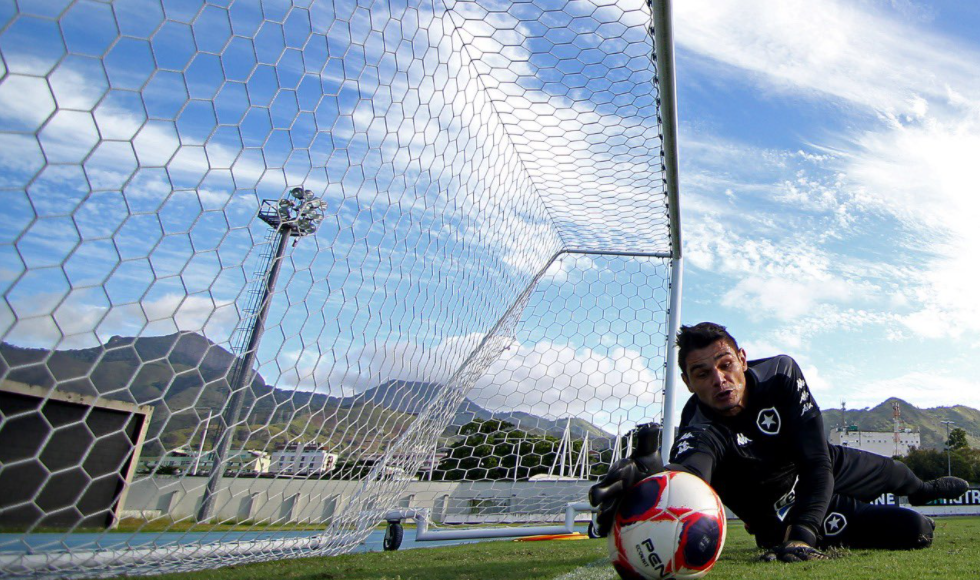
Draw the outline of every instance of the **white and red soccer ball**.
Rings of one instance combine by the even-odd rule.
[[[648,477],[629,490],[623,498],[608,540],[611,560],[619,575],[626,580],[695,579],[706,575],[720,555],[726,538],[726,519],[724,507],[714,490],[699,478],[684,472],[668,471]]]

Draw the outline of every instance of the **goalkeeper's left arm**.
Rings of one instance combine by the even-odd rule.
[[[799,366],[790,357],[784,357],[788,365],[782,369],[785,382],[782,404],[784,416],[795,418],[787,421],[786,429],[799,479],[796,489],[796,501],[790,513],[790,524],[786,537],[787,541],[800,541],[814,547],[818,542],[822,524],[832,497],[834,485],[833,469],[820,410],[813,399]]]

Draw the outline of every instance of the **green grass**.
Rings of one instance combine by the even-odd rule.
[[[605,540],[554,542],[525,542],[499,541],[457,546],[279,561],[225,568],[198,573],[176,574],[159,577],[171,580],[331,580],[336,579],[365,580],[519,580],[542,579],[581,580],[611,580],[617,577],[608,562]],[[713,580],[821,579],[834,580],[931,579],[980,580],[980,518],[947,518],[938,520],[935,543],[929,549],[914,551],[841,550],[833,553],[834,559],[827,561],[790,564],[760,562],[754,542],[739,525],[732,526],[721,559],[707,577]]]
[[[525,580],[556,577],[606,556],[605,540],[584,541],[533,542],[494,541],[458,546],[345,555],[333,557],[286,560],[218,569],[204,572],[167,575],[155,577],[170,580],[267,580],[272,577],[278,580],[359,580],[363,579],[488,580],[496,579]]]

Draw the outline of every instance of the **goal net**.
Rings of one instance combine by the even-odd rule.
[[[3,189],[0,265],[0,571],[5,576],[96,576],[192,570],[253,561],[381,548],[382,523],[412,517],[440,530],[560,521],[620,451],[622,435],[640,423],[664,420],[672,290],[680,259],[676,199],[669,193],[672,115],[665,115],[651,9],[645,0],[556,0],[246,1],[79,0],[22,4],[0,13],[0,185]]]

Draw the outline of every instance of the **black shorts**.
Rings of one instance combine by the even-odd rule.
[[[886,492],[904,496],[917,489],[922,483],[905,465],[890,458],[844,447],[831,445],[830,451],[834,475],[834,492],[819,534],[819,547],[844,546],[860,548],[908,549],[928,546],[931,542],[933,526],[932,521],[913,510],[891,505],[874,505],[870,503]],[[753,513],[753,532],[760,547],[771,547],[782,542],[790,518],[778,519],[780,514],[769,505],[757,507],[766,513]]]

